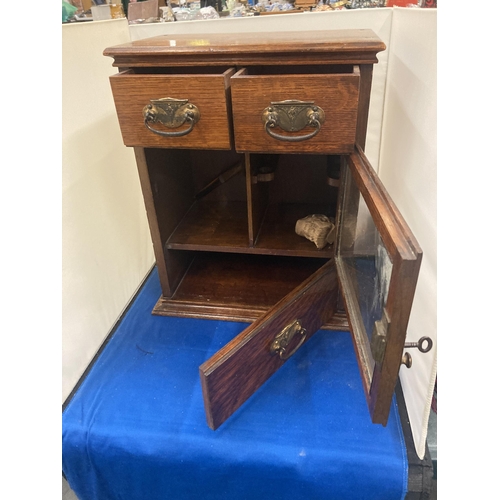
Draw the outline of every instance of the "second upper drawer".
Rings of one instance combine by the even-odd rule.
[[[250,74],[256,70],[249,68],[242,69],[231,78],[231,88],[236,150],[244,152],[323,153],[337,154],[353,152],[355,143],[360,81],[359,67],[354,66],[351,72],[333,73],[309,74],[276,74],[268,75]]]
[[[210,74],[201,73],[193,74],[136,74],[131,70],[110,77],[112,90],[124,144],[130,146],[176,148],[229,149],[232,145],[229,98],[229,82],[234,70],[230,69],[214,74],[214,69],[209,69]]]

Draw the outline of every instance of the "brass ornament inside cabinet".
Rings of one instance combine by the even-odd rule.
[[[297,142],[310,139],[319,133],[321,126],[325,120],[325,114],[323,110],[312,101],[307,102],[298,100],[286,100],[279,102],[271,102],[271,105],[265,109],[262,114],[262,120],[266,133],[275,139],[287,142]],[[308,134],[297,136],[286,136],[278,134],[272,130],[277,127],[287,132],[297,132],[302,130],[307,127],[311,127],[315,129]]]
[[[143,108],[144,123],[147,128],[154,133],[166,137],[180,137],[189,134],[201,117],[199,109],[187,99],[177,99],[168,97],[159,99],[151,99],[149,104]],[[160,123],[164,126],[172,129],[179,128],[188,123],[189,127],[180,131],[171,132],[158,130],[154,128],[149,124]]]
[[[295,320],[284,328],[276,336],[271,345],[271,349],[270,350],[272,354],[278,354],[282,360],[285,360],[292,356],[300,347],[304,342],[306,338],[306,329],[302,328],[300,320]],[[291,351],[287,352],[288,346],[297,333],[301,336],[301,337],[297,345]]]

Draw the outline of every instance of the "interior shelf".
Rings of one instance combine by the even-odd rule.
[[[263,255],[243,255],[235,253],[211,252],[179,252],[173,249],[170,253],[181,254],[192,257],[191,264],[172,297],[161,296],[152,312],[157,315],[202,318],[209,317],[213,319],[248,322],[255,321],[320,268],[328,259],[320,258],[314,259],[298,257]],[[324,328],[347,330],[348,324],[344,313],[339,313],[325,323]]]
[[[332,254],[332,244],[319,251],[313,243],[295,233],[295,225],[297,220],[311,214],[317,213],[328,214],[328,205],[316,204],[273,204],[268,207],[259,231],[256,243],[253,248],[249,246],[247,207],[245,202],[233,201],[210,201],[202,200],[194,203],[166,243],[166,250],[190,250],[214,252],[229,252],[255,254],[306,257],[319,257],[330,258]]]
[[[165,245],[167,249],[199,250],[210,251],[235,251],[239,248],[246,251],[249,245],[246,201],[213,201],[201,200],[194,203],[179,224]]]
[[[314,243],[295,233],[295,227],[297,220],[313,214],[320,214],[329,215],[330,209],[329,205],[325,204],[305,204],[284,203],[280,204],[272,204],[268,207],[259,231],[254,249],[256,253],[272,252],[277,255],[289,255],[305,257],[320,257],[331,258],[333,255],[333,245],[328,245],[320,250],[316,248]]]
[[[306,279],[327,261],[322,259],[285,258],[276,256],[242,255],[222,253],[197,252],[188,270],[170,301],[177,302],[194,303],[204,305],[225,307],[244,306],[266,310],[272,306]]]

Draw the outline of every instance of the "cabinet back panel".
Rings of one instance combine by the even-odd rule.
[[[204,151],[190,150],[190,157],[192,166],[193,184],[195,193],[199,193],[204,188],[211,182],[218,178],[224,172],[241,162],[243,170],[223,183],[207,195],[203,196],[203,200],[210,201],[246,201],[245,173],[244,172],[244,155],[235,153],[234,151]]]
[[[274,180],[269,183],[270,189],[270,203],[333,203],[334,188],[327,184],[327,155],[280,155]]]

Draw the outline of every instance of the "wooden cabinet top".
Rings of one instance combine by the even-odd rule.
[[[145,66],[227,64],[324,64],[331,63],[354,64],[372,64],[377,62],[376,54],[387,47],[370,29],[343,30],[228,34],[166,35],[140,40],[108,48],[104,51],[104,55],[115,58],[114,66],[122,67]]]

